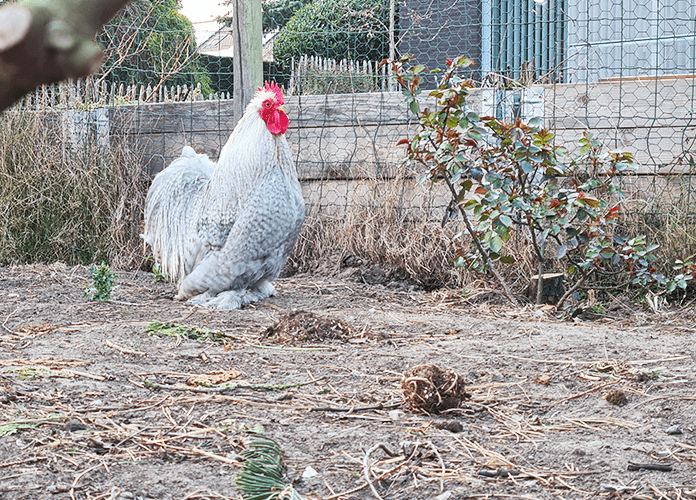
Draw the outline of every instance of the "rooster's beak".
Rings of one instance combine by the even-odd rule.
[[[283,113],[287,114],[287,112],[286,108],[282,105],[277,108],[280,111],[285,112]]]

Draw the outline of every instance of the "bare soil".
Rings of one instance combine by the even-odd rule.
[[[92,281],[86,268],[59,265],[0,268],[0,499],[240,499],[234,481],[250,429],[261,429],[284,448],[288,480],[305,499],[362,499],[575,498],[696,499],[696,409],[694,313],[690,307],[651,315],[624,301],[612,306],[613,318],[558,320],[542,309],[491,304],[475,293],[465,297],[453,290],[422,292],[401,284],[368,284],[333,277],[297,276],[276,282],[277,296],[237,311],[212,311],[173,301],[174,286],[143,272],[118,272],[117,285],[109,302],[89,302],[84,296],[85,284]],[[437,365],[462,377],[468,395],[460,407],[435,415],[418,413],[402,404],[402,374],[421,364]]]

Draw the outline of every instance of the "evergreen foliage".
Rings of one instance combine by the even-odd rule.
[[[302,55],[318,56],[336,60],[382,60],[388,53],[389,44],[388,27],[389,9],[387,0],[316,0],[297,11],[283,29],[276,39],[274,47],[274,61],[288,69],[293,58],[297,60]]]

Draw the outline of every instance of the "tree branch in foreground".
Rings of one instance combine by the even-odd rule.
[[[95,40],[96,32],[130,0],[26,0],[19,3],[0,7],[0,111],[8,108],[23,96],[41,85],[55,83],[65,79],[84,77],[98,70],[102,60],[102,48]]]

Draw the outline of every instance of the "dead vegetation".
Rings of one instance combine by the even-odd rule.
[[[417,412],[423,412],[427,414],[438,414],[448,410],[459,408],[463,405],[465,399],[472,396],[466,392],[464,379],[450,368],[443,368],[436,365],[419,365],[412,368],[405,373],[401,384],[404,405],[411,410]]]
[[[116,144],[117,138],[113,137],[111,146],[99,145],[98,140],[72,143],[70,134],[64,132],[65,120],[72,120],[72,114],[63,115],[60,110],[43,113],[19,106],[5,111],[0,126],[0,247],[0,265],[62,261],[70,264],[110,262],[114,266],[132,268],[142,265],[142,244],[139,239],[142,210],[148,183],[137,155],[125,144]]]
[[[263,334],[264,337],[274,342],[287,344],[292,343],[337,341],[346,342],[352,335],[352,331],[348,326],[336,318],[328,317],[323,318],[313,313],[302,310],[297,310],[284,315],[273,325],[267,328]]]

